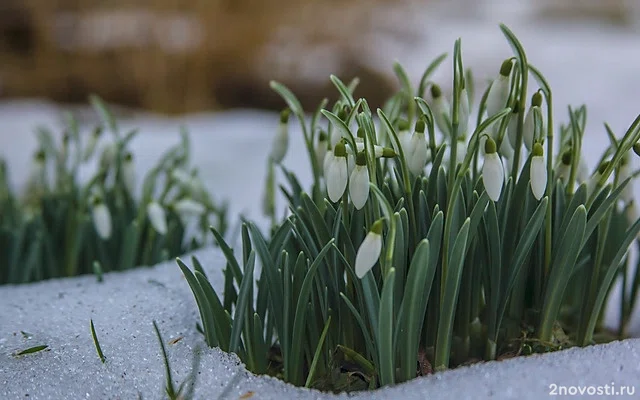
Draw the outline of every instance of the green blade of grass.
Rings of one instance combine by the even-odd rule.
[[[98,340],[93,321],[94,320],[90,319],[90,327],[91,333],[97,353],[102,363],[104,364],[106,360],[106,358],[103,353],[100,344]]]

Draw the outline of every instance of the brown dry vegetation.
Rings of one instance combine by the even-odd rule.
[[[282,102],[268,88],[269,79],[280,80],[301,96],[305,107],[313,107],[323,97],[335,92],[326,84],[329,73],[336,73],[346,81],[357,75],[362,83],[358,93],[377,103],[392,90],[393,81],[368,67],[365,51],[371,51],[370,37],[374,31],[397,35],[396,27],[373,24],[373,12],[386,13],[385,6],[396,5],[406,0],[191,0],[187,1],[173,0],[2,0],[0,7],[0,92],[3,97],[42,96],[65,102],[85,102],[89,93],[97,93],[111,102],[172,113],[233,106],[282,107]]]

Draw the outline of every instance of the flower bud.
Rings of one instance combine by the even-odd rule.
[[[497,78],[492,83],[487,96],[486,107],[488,116],[490,117],[496,114],[501,110],[506,107],[509,95],[510,78],[509,79],[513,65],[511,59],[507,59],[502,64]]]
[[[346,189],[348,177],[347,152],[346,151],[345,145],[342,141],[337,143],[333,152],[333,156],[325,160],[325,176],[328,195],[330,200],[334,202],[338,202]]]
[[[407,147],[405,155],[408,168],[413,174],[418,175],[423,172],[426,164],[428,155],[426,138],[424,133],[425,125],[424,121],[420,120],[416,124],[415,131],[407,144]]]
[[[324,131],[320,131],[318,135],[318,140],[315,147],[315,155],[317,162],[317,166],[321,166],[327,153],[328,149],[328,134]]]
[[[281,163],[285,156],[288,148],[289,143],[288,130],[288,121],[290,112],[289,109],[286,109],[281,112],[280,117],[280,122],[277,133],[273,141],[270,156],[270,158],[274,163],[279,164]]]
[[[531,164],[530,167],[530,184],[534,197],[539,201],[545,193],[547,182],[547,170],[541,143],[535,143],[533,147]]]
[[[532,97],[532,104],[525,117],[523,129],[523,140],[527,150],[531,151],[533,147],[533,143],[538,139],[536,136],[535,114],[537,113],[541,118],[542,116],[540,109],[542,98],[541,92],[536,92]],[[542,125],[538,129],[543,130]],[[539,119],[542,121],[542,118]]]
[[[382,236],[383,220],[381,219],[374,223],[367,235],[360,246],[356,255],[355,270],[356,276],[361,279],[371,270],[378,260],[380,256],[382,248]]]
[[[112,231],[112,223],[110,211],[106,205],[100,197],[96,197],[93,201],[92,210],[92,218],[94,225],[94,227],[99,236],[102,240],[106,240],[110,238]]]
[[[450,134],[450,128],[447,119],[450,119],[451,111],[450,104],[444,96],[439,86],[434,83],[431,87],[430,91],[432,99],[432,105],[431,105],[435,123],[438,128],[443,134],[448,135]]]
[[[349,178],[349,193],[355,208],[359,210],[363,208],[369,196],[369,172],[366,163],[366,156],[364,152],[359,152],[356,157],[356,164],[354,169]]]
[[[164,208],[158,203],[155,201],[153,201],[148,204],[147,209],[147,213],[151,224],[154,229],[158,234],[162,235],[166,234],[168,229],[167,226],[166,216]]]
[[[92,157],[95,151],[98,142],[102,134],[102,127],[98,126],[92,133],[89,138],[83,152],[83,159],[85,162]]]
[[[496,151],[496,143],[491,137],[487,137],[485,144],[485,151],[484,162],[482,170],[482,176],[485,189],[491,200],[498,201],[500,197],[505,178],[504,177],[504,170],[502,162]]]

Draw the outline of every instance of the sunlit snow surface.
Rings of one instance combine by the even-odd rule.
[[[48,281],[26,286],[0,288],[0,398],[95,398],[161,398],[164,372],[151,320],[157,320],[165,341],[183,336],[179,342],[167,348],[175,375],[182,380],[189,372],[194,349],[205,345],[195,328],[197,312],[193,297],[173,261],[154,268],[106,275],[101,285],[92,277]],[[606,120],[620,137],[640,111],[640,35],[608,28],[514,23],[512,27],[526,48],[529,60],[545,74],[553,89],[557,123],[567,121],[566,105],[588,104],[588,130],[583,144],[591,168],[607,143],[602,123]],[[140,134],[132,144],[140,174],[149,168],[169,146],[179,142],[179,128],[183,123],[190,131],[194,161],[208,187],[218,199],[228,199],[233,216],[242,213],[261,222],[261,202],[267,152],[278,122],[277,114],[258,111],[234,111],[170,119],[143,114],[121,121],[121,130],[140,128]],[[382,398],[424,398],[429,394],[436,398],[541,398],[549,394],[549,385],[635,384],[640,373],[640,345],[637,340],[584,350],[573,350],[539,358],[520,359],[451,371],[377,393]],[[424,27],[425,42],[416,48],[396,50],[382,46],[380,68],[387,68],[395,58],[403,63],[415,81],[428,62],[443,51],[451,51],[454,39],[462,36],[465,66],[473,67],[479,91],[485,89],[482,83],[496,74],[501,61],[512,54],[495,23],[425,19],[415,22]],[[245,372],[235,359],[216,350],[204,350],[196,391],[196,398],[236,398],[252,390],[257,398],[323,398],[318,392],[304,392],[271,379],[256,378]],[[19,186],[27,177],[31,154],[35,147],[33,128],[37,125],[60,127],[61,108],[39,101],[0,102],[0,154],[9,161],[13,182]],[[299,127],[291,122],[291,148],[283,163],[305,183],[309,183],[310,173]],[[207,249],[198,252],[216,287],[223,260],[215,250]],[[108,363],[100,364],[88,328],[92,317]],[[16,358],[14,352],[40,344],[47,344],[51,350]],[[434,77],[446,87],[451,74],[445,69]],[[612,306],[607,321],[614,322],[617,309]],[[20,330],[32,334],[32,339],[24,339]],[[640,325],[636,319],[635,332],[640,334]]]

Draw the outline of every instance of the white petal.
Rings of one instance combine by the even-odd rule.
[[[363,165],[357,165],[352,173],[351,173],[349,181],[349,193],[355,208],[359,210],[365,205],[369,195],[369,174],[367,166]]]
[[[325,180],[328,175],[328,170],[334,159],[335,158],[334,151],[330,150],[326,152],[323,162],[323,171],[325,178]]]
[[[353,171],[355,167],[355,158],[352,154],[348,154],[347,157],[347,172],[349,176]]]
[[[545,192],[547,183],[547,170],[545,161],[544,157],[540,156],[533,156],[532,159],[530,169],[530,185],[534,196],[537,200],[541,199]]]
[[[165,212],[162,206],[154,201],[148,204],[147,210],[148,216],[152,226],[159,234],[164,235],[167,233],[167,224]]]
[[[378,260],[380,256],[382,245],[382,236],[373,232],[369,232],[363,241],[357,252],[355,266],[355,272],[357,277],[361,279],[375,264]]]
[[[105,240],[111,237],[112,229],[112,224],[110,212],[107,206],[103,203],[99,203],[93,208],[92,213],[92,217],[95,229],[101,239]]]
[[[502,188],[504,181],[504,169],[501,161],[497,153],[485,154],[485,156],[482,173],[485,189],[491,200],[496,201],[500,198]]]
[[[199,216],[205,213],[206,209],[202,204],[193,200],[189,199],[183,199],[179,201],[174,205],[176,212],[182,216]]]
[[[449,134],[449,128],[447,122],[447,118],[451,118],[450,104],[444,96],[442,95],[433,101],[433,111],[435,122],[440,131],[444,134]]]
[[[275,163],[281,163],[285,156],[287,151],[289,142],[287,126],[286,124],[281,124],[279,128],[278,132],[274,139],[272,146],[270,157]]]
[[[407,148],[408,154],[406,154],[409,169],[413,174],[418,175],[423,172],[425,166],[427,161],[427,144],[425,134],[420,132],[415,132],[408,143]]]
[[[508,138],[504,137],[500,147],[500,154],[504,156],[507,160],[509,160],[513,159],[514,155],[514,150],[511,145]]]
[[[489,91],[486,103],[487,112],[488,116],[492,116],[496,114],[505,107],[508,99],[509,93],[509,77],[505,77],[499,74],[497,78],[493,82]]]
[[[125,186],[132,195],[135,189],[136,177],[135,169],[133,163],[130,161],[124,163],[123,170],[123,178]]]
[[[335,157],[330,163],[327,170],[326,178],[327,190],[330,201],[336,202],[340,200],[346,188],[348,177],[347,157]]]

